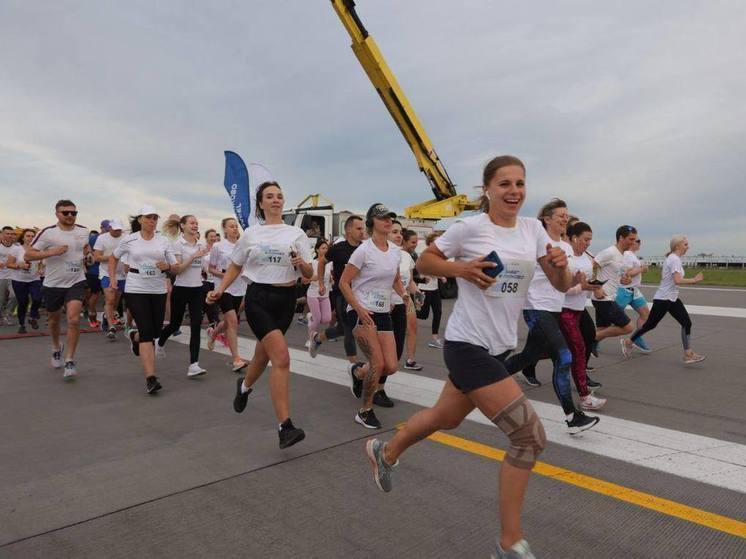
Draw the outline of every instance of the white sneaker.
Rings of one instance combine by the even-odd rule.
[[[443,349],[443,342],[440,338],[436,340],[432,340],[426,345],[431,348],[439,349]]]
[[[64,350],[64,344],[61,344],[59,350],[53,350],[51,360],[51,366],[56,369],[62,368],[64,363],[62,359],[62,353]]]
[[[166,356],[165,348],[162,346],[160,346],[156,339],[155,348],[155,354],[156,358],[161,359],[165,358]]]
[[[608,399],[600,398],[596,397],[593,393],[591,393],[585,397],[580,397],[580,407],[585,410],[598,410],[602,408],[606,403]]]
[[[198,362],[196,362],[189,365],[187,372],[187,378],[193,378],[204,374],[208,371],[201,367]]]
[[[77,375],[77,371],[75,367],[75,363],[72,361],[66,361],[64,367],[63,380],[74,380]]]
[[[496,553],[492,555],[492,559],[536,559],[525,539],[522,539],[507,550],[503,550],[498,543],[496,546]]]
[[[631,355],[630,349],[629,346],[627,346],[625,337],[620,339],[621,350],[622,354],[625,359],[629,359]]]
[[[692,364],[701,362],[705,360],[706,356],[694,353],[684,358],[684,363],[687,364]]]

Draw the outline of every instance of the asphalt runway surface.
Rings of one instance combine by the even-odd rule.
[[[307,330],[295,323],[287,335],[292,351],[291,406],[293,421],[307,432],[307,439],[286,451],[277,447],[277,427],[264,374],[242,415],[231,410],[236,378],[224,353],[201,351],[200,362],[210,372],[200,379],[187,380],[188,351],[183,339],[170,341],[157,370],[165,389],[155,397],[146,396],[140,366],[122,337],[114,344],[95,332],[82,335],[77,358],[79,379],[65,384],[60,371],[49,368],[49,337],[0,340],[3,369],[0,388],[0,557],[41,557],[458,558],[489,557],[497,531],[497,470],[506,439],[494,426],[467,420],[458,429],[422,442],[403,455],[389,495],[376,489],[362,448],[371,435],[386,439],[434,393],[447,374],[439,351],[426,347],[430,321],[419,321],[417,359],[425,369],[398,373],[390,381],[396,407],[376,412],[385,427],[374,434],[352,421],[358,405],[345,384],[342,341],[326,343],[315,361],[302,352]],[[525,534],[538,558],[657,557],[746,557],[746,318],[721,316],[693,313],[693,348],[708,359],[695,367],[682,364],[678,323],[668,316],[646,339],[655,352],[623,360],[615,338],[602,343],[594,378],[604,384],[600,395],[609,399],[598,428],[574,438],[561,431],[548,360],[538,365],[541,388],[524,388],[547,426],[551,438],[529,485],[523,517]],[[682,289],[687,306],[746,309],[746,290]],[[251,348],[250,333],[242,322],[242,348]],[[453,303],[446,301],[442,331]],[[0,336],[16,331],[2,326]],[[521,323],[519,348],[526,333]]]

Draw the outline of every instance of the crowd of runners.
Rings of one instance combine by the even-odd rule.
[[[593,231],[588,221],[571,216],[566,203],[558,198],[546,202],[536,218],[518,215],[527,195],[524,163],[511,155],[492,159],[483,171],[482,212],[455,221],[443,234],[429,234],[424,251],[417,255],[418,233],[405,228],[384,204],[374,203],[365,214],[349,216],[340,239],[318,238],[313,246],[305,231],[283,222],[284,196],[279,183],[267,181],[258,187],[254,206],[259,223],[242,230],[234,217],[221,220],[221,231],[201,231],[195,215],[161,217],[156,207],[145,205],[125,224],[114,218],[102,221],[98,232],[77,224],[78,210],[72,200],[59,200],[54,207],[57,222],[40,230],[3,227],[0,239],[0,321],[17,325],[20,336],[40,327],[40,310],[45,309],[51,341],[51,364],[67,381],[77,377],[76,356],[82,316],[108,341],[127,340],[142,369],[147,393],[154,394],[163,388],[156,371],[165,364],[167,339],[184,331],[189,333],[188,379],[206,375],[199,358],[203,337],[210,351],[218,342],[228,347],[237,379],[232,408],[243,413],[256,382],[269,365],[269,392],[277,420],[280,449],[305,439],[305,432],[293,422],[290,411],[290,354],[285,334],[299,311],[308,329],[307,350],[313,359],[331,339],[343,338],[351,390],[358,404],[352,416],[364,429],[379,429],[383,426],[374,409],[395,406],[385,389],[387,379],[401,367],[414,371],[423,369],[416,359],[417,320],[432,317],[428,347],[442,349],[448,376],[437,404],[414,415],[388,442],[371,438],[365,445],[378,488],[391,491],[393,470],[405,450],[438,430],[455,428],[476,407],[511,440],[500,474],[500,529],[496,557],[532,557],[520,526],[523,497],[531,470],[546,441],[541,421],[515,378],[531,386],[541,386],[535,366],[540,359],[552,359],[552,385],[571,435],[592,428],[600,419],[590,413],[607,404],[590,362],[604,339],[618,337],[622,356],[653,351],[644,338],[668,313],[680,324],[684,363],[691,364],[705,359],[690,348],[691,323],[678,286],[702,281],[702,274],[686,278],[681,259],[689,247],[686,236],[673,235],[651,309],[639,288],[646,266],[636,255],[641,243],[635,226],[623,225],[616,230],[614,245],[591,254]],[[439,333],[442,313],[439,282],[455,277],[459,294],[442,338]],[[238,331],[242,315],[257,341],[250,360],[239,354]],[[517,348],[518,322],[522,314],[529,331],[524,347]],[[638,314],[635,324],[624,311],[628,305]],[[589,298],[596,319],[587,311]],[[66,335],[60,336],[64,316]]]

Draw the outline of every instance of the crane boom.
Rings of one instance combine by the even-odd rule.
[[[356,13],[354,0],[331,0],[333,7],[352,40],[351,48],[412,151],[421,171],[425,174],[430,184],[435,199],[407,208],[405,212],[406,217],[415,218],[436,219],[455,216],[463,211],[474,207],[466,195],[459,195],[445,168],[425,131],[374,40],[369,34]]]

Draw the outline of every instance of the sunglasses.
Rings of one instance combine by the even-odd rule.
[[[60,211],[60,215],[61,214],[66,217],[72,216],[76,216],[78,215],[78,211],[74,210],[66,210],[64,211]]]
[[[641,240],[639,239],[638,239],[634,242],[637,244],[641,244]]]
[[[159,218],[160,217],[156,214],[148,214],[143,216],[141,216],[148,219],[155,220],[157,221]]]

